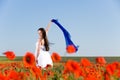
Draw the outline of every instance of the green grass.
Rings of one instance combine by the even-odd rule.
[[[22,56],[18,56],[12,61],[21,61],[22,60]],[[4,56],[0,56],[0,61],[7,61],[8,59]]]
[[[70,59],[77,61],[80,61],[81,59],[82,58],[86,58],[90,60],[91,62],[95,62],[96,57],[65,57],[63,55],[62,60],[61,62],[65,62]],[[105,58],[108,63],[117,61],[120,62],[120,57],[105,57]],[[22,61],[22,56],[18,56],[12,61]],[[0,56],[0,61],[7,61],[8,59],[4,56]]]
[[[66,60],[71,59],[76,61],[80,61],[81,59],[82,58],[86,58],[90,60],[91,62],[95,62],[96,61],[96,57],[66,57],[62,57],[62,61],[68,61]],[[117,61],[120,62],[120,57],[105,57],[105,58],[108,63]]]

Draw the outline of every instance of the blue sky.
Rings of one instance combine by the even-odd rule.
[[[3,51],[11,50],[15,52],[17,56],[22,56],[28,51],[35,53],[35,44],[38,37],[37,30],[40,26],[45,28],[50,20],[54,18],[59,20],[58,21],[71,33],[71,38],[75,44],[80,46],[78,52],[70,56],[120,56],[120,36],[119,38],[120,30],[120,1],[118,0],[66,0],[0,0],[0,53],[5,52]],[[59,53],[60,55],[65,56],[69,55],[66,53],[65,48],[66,47],[64,37],[62,31],[54,24],[52,24],[49,31],[48,36],[48,38],[51,43],[55,43],[54,45],[50,45],[51,51],[50,49],[50,54],[55,51]]]

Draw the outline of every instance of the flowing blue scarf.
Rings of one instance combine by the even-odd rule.
[[[66,49],[69,45],[73,45],[75,49],[75,53],[76,52],[78,51],[78,47],[80,46],[74,46],[76,45],[72,42],[70,33],[57,21],[59,20],[54,19],[50,20],[55,23],[62,31],[64,35],[66,44]]]

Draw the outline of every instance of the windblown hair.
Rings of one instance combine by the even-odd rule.
[[[38,31],[40,30],[42,33],[42,37],[44,40],[44,44],[46,51],[49,51],[49,44],[48,40],[45,29],[43,28],[39,28]]]

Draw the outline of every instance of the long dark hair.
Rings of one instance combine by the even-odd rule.
[[[49,44],[48,40],[45,29],[43,28],[39,28],[38,31],[40,30],[42,33],[42,37],[44,40],[44,44],[46,51],[49,51]]]

